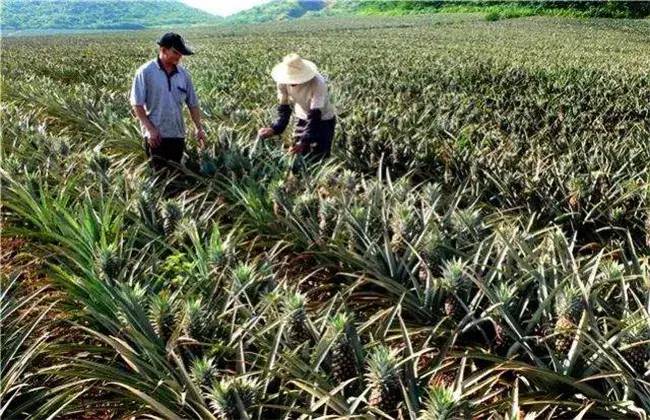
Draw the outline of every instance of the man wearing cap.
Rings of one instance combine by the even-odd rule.
[[[179,34],[166,32],[157,42],[160,47],[158,57],[142,65],[136,72],[130,95],[130,102],[139,121],[145,142],[145,151],[150,160],[150,165],[154,170],[168,172],[180,164],[185,147],[185,124],[182,110],[185,103],[188,107],[196,129],[196,135],[200,148],[204,147],[205,135],[202,126],[198,99],[189,73],[178,64],[183,56],[193,54]]]
[[[294,131],[294,143],[291,152],[295,154],[305,155],[318,159],[328,158],[330,151],[335,129],[336,115],[335,109],[330,101],[327,83],[313,62],[301,58],[296,54],[289,54],[277,65],[272,69],[272,76],[277,84],[278,96],[280,103],[278,107],[278,115],[275,121],[268,127],[261,128],[258,133],[259,137],[264,138],[281,134],[288,125],[292,110],[292,103],[298,120]]]

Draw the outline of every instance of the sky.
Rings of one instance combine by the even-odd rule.
[[[248,9],[254,6],[268,2],[269,0],[181,0],[186,4],[192,7],[203,10],[216,15],[226,16],[244,10]]]

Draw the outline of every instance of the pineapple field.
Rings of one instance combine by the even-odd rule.
[[[526,18],[489,22],[480,14],[341,19],[181,30],[196,54],[183,60],[197,88],[208,139],[205,151],[189,136],[183,174],[170,182],[155,177],[147,164],[137,123],[127,100],[135,69],[156,55],[157,32],[2,39],[2,230],[0,418],[292,419],[341,418],[456,419],[647,418],[650,410],[650,26],[649,20]],[[291,136],[257,140],[257,130],[273,121],[277,100],[270,69],[291,51],[316,62],[330,85],[339,116],[331,159],[324,164],[298,166],[286,150]]]

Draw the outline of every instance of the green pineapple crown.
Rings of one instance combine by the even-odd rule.
[[[469,208],[467,209],[457,209],[453,212],[452,217],[452,222],[455,229],[459,232],[467,231],[468,230],[471,232],[475,232],[480,230],[482,226],[482,219],[480,209]]]
[[[443,282],[444,287],[448,290],[464,290],[469,288],[470,282],[466,272],[467,263],[458,257],[455,257],[445,262],[442,270]]]
[[[374,349],[368,362],[368,370],[367,377],[371,384],[374,384],[382,386],[391,386],[396,385],[400,374],[397,364],[397,359],[395,353],[391,351],[388,347],[381,345]]]
[[[260,389],[260,385],[257,380],[244,377],[238,377],[236,378],[227,378],[213,384],[208,395],[211,407],[216,415],[222,416],[228,419],[240,419],[239,406],[240,401],[243,409],[248,411],[256,404]]]
[[[441,198],[442,194],[442,186],[437,183],[431,183],[424,186],[421,193],[423,201],[428,205],[432,205]]]
[[[620,280],[624,273],[624,266],[618,262],[614,260],[605,260],[601,265],[600,269],[602,274],[606,280],[611,281],[616,281]]]
[[[250,282],[253,277],[255,271],[253,266],[245,263],[241,263],[236,266],[233,273],[233,277],[237,285],[242,286]]]
[[[344,313],[336,313],[331,319],[331,323],[333,330],[337,333],[342,332],[340,333],[345,333],[350,321],[350,317]]]
[[[650,322],[647,317],[643,313],[631,314],[623,320],[623,341],[627,344],[641,341],[650,340]]]
[[[567,286],[556,296],[555,303],[555,310],[558,317],[568,316],[577,319],[584,306],[582,294],[579,289],[574,286]]]
[[[211,385],[214,381],[217,374],[217,369],[214,363],[214,358],[208,358],[204,357],[195,359],[192,363],[190,371],[190,375],[192,379],[196,385],[202,388],[206,388]]]
[[[149,311],[149,320],[155,332],[165,341],[166,341],[170,338],[175,326],[175,306],[172,298],[168,292],[164,291],[152,298]]]
[[[421,411],[419,420],[435,420],[454,419],[467,418],[462,407],[459,406],[458,396],[451,388],[441,384],[435,384],[429,389],[425,409]]]
[[[163,216],[168,220],[178,222],[183,216],[183,212],[182,208],[180,204],[174,200],[169,199],[163,203]]]
[[[297,292],[293,293],[286,297],[284,302],[286,310],[291,313],[297,311],[304,310],[306,301],[305,296],[302,294]]]

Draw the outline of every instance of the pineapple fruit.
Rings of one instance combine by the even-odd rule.
[[[294,344],[300,344],[306,342],[311,342],[313,339],[309,328],[307,316],[305,309],[305,297],[299,293],[294,293],[287,297],[285,301],[285,310],[290,316],[287,331],[289,341]]]
[[[629,364],[637,375],[643,376],[646,370],[646,364],[650,357],[650,343],[636,344],[645,341],[650,340],[650,323],[647,318],[642,315],[632,315],[624,320],[624,330],[622,335],[621,346],[621,354]]]
[[[359,376],[359,368],[355,351],[355,343],[356,333],[348,317],[344,314],[337,314],[331,321],[331,331],[335,339],[331,352],[331,358],[332,374],[339,384]],[[345,391],[350,391],[355,388],[351,383]]]
[[[407,248],[407,242],[412,241],[418,232],[418,228],[417,217],[414,213],[412,207],[406,203],[400,202],[394,209],[392,218],[390,224],[392,234],[391,239],[391,247],[393,251],[398,254],[403,254]]]
[[[121,262],[116,247],[112,245],[98,251],[96,259],[101,279],[105,281],[115,281],[120,273],[121,267]]]
[[[387,347],[383,346],[379,346],[373,350],[368,363],[368,371],[366,376],[371,392],[368,402],[370,406],[375,407],[389,415],[395,412],[399,404],[402,400],[402,392],[400,384],[401,370],[396,366],[397,362],[395,354]]]
[[[443,269],[443,287],[447,293],[444,303],[444,311],[446,315],[453,319],[457,319],[461,317],[463,308],[458,299],[466,295],[471,283],[466,273],[466,263],[459,258],[454,258],[445,263]]]
[[[179,223],[183,216],[183,212],[182,208],[178,202],[172,200],[168,200],[163,203],[162,215],[163,217],[163,228],[165,236],[169,236],[174,233]]]
[[[556,336],[555,341],[555,349],[560,354],[567,354],[573,340],[574,330],[582,312],[585,306],[583,298],[579,290],[574,287],[568,287],[556,296],[555,303],[555,311],[557,317],[554,328],[554,332]]]

